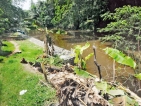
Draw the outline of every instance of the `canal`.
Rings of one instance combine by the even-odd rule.
[[[93,50],[92,46],[94,45],[96,48],[97,63],[101,65],[101,68],[102,78],[107,81],[112,81],[113,77],[113,59],[107,55],[105,53],[103,49],[107,47],[111,47],[112,44],[108,42],[104,43],[100,42],[95,35],[90,32],[82,31],[67,31],[70,32],[66,35],[56,34],[50,33],[50,35],[53,39],[54,44],[58,46],[68,50],[72,50],[76,45],[81,45],[81,46],[85,45],[86,42],[88,42],[90,43],[90,47],[84,51],[83,55],[84,57],[93,52]],[[132,76],[134,74],[134,70],[131,68],[127,66],[126,66],[116,63],[115,67],[116,71],[116,75],[115,77],[116,81],[117,81],[121,82],[124,86],[129,87],[129,88],[140,96],[141,96],[141,92],[137,92],[137,89],[139,89],[139,84],[137,83],[133,83],[135,82]],[[91,73],[92,74],[99,76],[97,68],[94,63],[94,57],[91,57],[87,62],[87,71]],[[35,31],[31,31],[29,35],[39,39],[43,41],[44,40],[45,32]]]

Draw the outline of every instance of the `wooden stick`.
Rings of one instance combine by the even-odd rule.
[[[78,99],[84,106],[88,106],[79,98]]]
[[[100,66],[102,66],[98,64],[96,58],[96,48],[93,44],[94,57],[94,62],[97,67],[99,74],[99,78],[102,79],[101,71]]]
[[[44,76],[46,81],[48,82],[46,71],[44,64],[44,62],[41,62],[41,67],[43,71]]]
[[[113,83],[115,80],[115,60],[113,60]]]
[[[40,79],[40,81],[39,79],[40,83],[48,87],[48,84],[47,84],[43,81]]]

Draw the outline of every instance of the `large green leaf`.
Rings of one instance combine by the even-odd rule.
[[[80,57],[78,57],[84,53],[82,52],[90,46],[91,45],[87,42],[82,48],[81,45],[74,46],[76,47],[74,48],[75,56],[74,63],[78,63],[80,59]],[[89,59],[90,58],[92,54],[88,55],[87,59]]]
[[[49,62],[51,64],[55,63],[54,62],[54,59],[51,55]]]
[[[137,79],[141,80],[141,73],[137,74],[134,75]]]
[[[88,42],[81,48],[80,53],[82,54],[84,50],[88,48],[90,45]]]
[[[128,96],[126,96],[126,106],[139,106],[139,104],[133,99]]]
[[[107,48],[104,49],[106,54],[107,54],[111,57],[117,62],[121,64],[123,64],[131,67],[135,69],[136,65],[136,64],[132,58],[128,56],[124,56],[126,55],[124,54],[120,51],[119,50],[107,47]]]
[[[86,61],[82,59],[81,61],[81,65],[82,69],[86,69]]]
[[[78,75],[82,77],[88,78],[90,75],[87,71],[82,70],[76,67],[74,68],[74,72]]]
[[[81,45],[77,45],[77,47],[76,45],[74,50],[75,54],[75,58],[74,63],[78,63],[79,61],[79,57],[80,53]]]
[[[109,90],[108,93],[109,94],[113,96],[117,96],[118,95],[122,96],[125,95],[123,91],[124,90]]]
[[[94,54],[95,53],[91,53],[85,57],[85,61],[88,61],[86,60],[90,59],[90,56],[91,58]]]
[[[76,54],[75,55],[74,63],[78,63],[79,61],[79,56],[80,55]]]
[[[74,49],[74,51],[76,54],[80,54],[81,46],[82,45],[76,45]]]
[[[108,88],[107,82],[103,81],[99,82],[96,82],[96,85],[97,89],[101,90],[105,92],[107,92],[107,86]]]

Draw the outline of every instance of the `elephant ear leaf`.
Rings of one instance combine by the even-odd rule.
[[[96,82],[96,87],[100,90],[101,90],[105,92],[107,92],[107,85],[108,87],[107,82],[103,81],[101,82]]]
[[[82,54],[85,49],[89,48],[90,44],[87,42],[81,49],[80,53]]]
[[[75,58],[74,63],[78,63],[79,61],[79,56],[81,48],[81,45],[77,45],[77,47],[76,45],[74,50],[75,54]]]
[[[105,53],[109,55],[111,57],[117,62],[121,64],[129,66],[135,69],[136,68],[136,64],[132,58],[128,56],[127,56],[120,51],[119,50],[107,47],[107,48],[104,49]]]
[[[86,71],[79,69],[76,67],[75,66],[74,71],[75,73],[80,76],[85,78],[89,78],[90,75],[91,74]]]
[[[137,74],[135,74],[134,77],[135,77],[140,80],[141,80],[141,73]]]
[[[85,57],[85,61],[86,61],[91,58],[94,54],[95,53],[91,53]]]
[[[113,96],[121,95],[121,96],[125,95],[123,90],[109,90],[108,93],[109,94]]]

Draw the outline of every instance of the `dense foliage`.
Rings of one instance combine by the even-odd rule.
[[[25,13],[24,12],[21,8],[17,7],[16,8],[13,4],[12,6],[12,0],[0,0],[0,34],[4,32],[8,32],[11,28],[12,27],[16,27],[20,24],[19,23],[22,19],[23,18],[25,17]]]
[[[113,21],[111,22],[107,25],[107,27],[100,29],[99,32],[106,32],[107,34],[106,36],[102,38],[102,40],[107,41],[112,41],[114,47],[124,51],[130,50],[134,50],[138,49],[138,52],[140,48],[140,44],[141,36],[140,38],[141,32],[140,34],[141,26],[141,7],[132,6],[134,7],[128,6],[123,6],[123,7],[115,9],[115,12],[113,13],[108,12],[102,15],[103,19],[105,20],[109,20]]]
[[[47,27],[52,26],[51,20],[54,16],[54,12],[53,1],[45,1],[47,2],[43,1],[40,1],[36,4],[35,5],[32,1],[31,5],[31,9],[30,13],[33,20],[34,20],[34,24],[35,23],[39,26],[43,27],[47,26],[49,26]]]
[[[32,16],[34,16],[33,19],[37,21],[42,26],[49,26],[47,27],[53,26],[68,29],[89,29],[93,30],[96,26],[98,23],[100,18],[100,14],[104,13],[107,8],[106,7],[107,3],[106,1],[108,0],[101,1],[103,0],[82,0],[84,1],[78,0],[48,0],[46,1],[40,1],[36,4],[32,3],[31,12]]]

